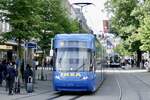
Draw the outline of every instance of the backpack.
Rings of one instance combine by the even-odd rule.
[[[27,84],[27,91],[28,93],[32,93],[33,91],[33,80],[31,76],[29,76]]]
[[[145,68],[147,68],[149,63],[147,62],[145,62],[144,65]]]
[[[16,74],[15,71],[16,70],[12,68],[8,68],[8,71],[6,77],[7,79],[11,79],[15,78]]]

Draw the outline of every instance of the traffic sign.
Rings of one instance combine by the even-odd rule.
[[[28,48],[37,48],[37,43],[32,42],[28,42],[27,45]]]

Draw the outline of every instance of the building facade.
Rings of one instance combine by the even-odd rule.
[[[66,7],[66,10],[68,14],[69,17],[73,19],[78,20],[79,24],[80,23],[79,27],[83,29],[84,31],[89,32],[90,30],[87,24],[87,20],[86,20],[84,15],[82,11],[78,8],[74,8],[73,6],[75,5],[71,4],[68,0],[62,0],[62,5],[65,9]]]
[[[90,29],[87,24],[87,20],[86,20],[84,15],[82,11],[81,12],[80,8],[75,8],[75,12],[78,20],[80,24],[81,29],[82,29],[87,32],[90,32]]]
[[[12,40],[10,41],[6,41],[8,42],[2,43],[0,41],[0,60],[7,59],[8,60],[12,60],[16,58],[14,58],[16,54],[16,46],[17,44]],[[6,32],[10,32],[11,31],[11,27],[9,23],[4,20],[4,17],[1,17],[0,23],[0,34],[2,34]],[[0,10],[0,12],[1,16],[5,13],[9,13],[6,11],[4,11]]]

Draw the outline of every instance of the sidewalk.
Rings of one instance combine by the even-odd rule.
[[[52,77],[51,78],[52,74],[52,69],[49,67],[45,67],[44,66],[43,71],[44,80],[49,80],[50,81]],[[41,78],[42,67],[38,67],[38,69],[36,71],[36,75],[35,79],[38,80],[42,79]]]
[[[22,82],[20,92],[19,94],[9,95],[8,96],[8,91],[6,91],[5,84],[5,82],[3,82],[3,86],[1,87],[0,88],[0,100],[22,100],[24,98],[28,98],[33,96],[37,96],[41,94],[48,93],[51,91],[53,91],[52,84],[51,85],[52,76],[51,78],[52,74],[52,69],[47,67],[44,67],[43,69],[44,81],[41,81],[41,75],[42,67],[39,67],[36,71],[35,81],[36,83],[34,85],[34,92],[30,93],[27,93],[25,89],[25,87],[23,83]]]
[[[142,68],[136,66],[132,67],[130,66],[132,65],[124,65],[126,66],[121,66],[121,68],[128,70],[138,70]]]
[[[2,87],[0,87],[0,96],[1,100],[21,100],[21,98],[24,98],[32,96],[36,96],[40,94],[48,92],[53,91],[52,86],[50,81],[36,81],[36,82],[34,86],[34,92],[32,93],[27,93],[24,87],[22,86],[20,91],[22,91],[18,94],[10,95],[8,95],[8,90],[7,92],[4,86]]]

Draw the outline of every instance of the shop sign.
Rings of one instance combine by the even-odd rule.
[[[12,50],[14,48],[12,46],[2,45],[0,45],[0,49],[5,50]]]

